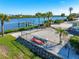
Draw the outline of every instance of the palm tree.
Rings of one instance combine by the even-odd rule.
[[[57,27],[56,32],[59,33],[59,37],[60,41],[59,44],[63,43],[62,42],[62,36],[63,38],[65,34],[66,37],[68,34],[65,30],[61,28],[58,28]]]
[[[67,21],[69,21],[73,20],[73,17],[71,13],[72,13],[73,8],[71,7],[70,6],[69,11],[70,13],[68,17],[67,16]]]
[[[52,19],[49,18],[53,16],[52,12],[50,12],[50,11],[46,13],[46,17],[48,18],[47,25],[49,27],[51,25]]]
[[[44,19],[43,25],[45,25],[45,20],[46,22],[45,17],[46,19],[46,13],[42,13],[42,15],[41,15]]]
[[[40,18],[42,14],[38,12],[38,13],[35,14],[36,17],[38,17],[39,29],[40,27]]]
[[[41,15],[44,19],[45,22],[46,14],[47,13],[42,13],[42,15]]]
[[[72,7],[69,8],[70,14],[70,16],[73,9]]]
[[[9,21],[9,16],[2,14],[0,14],[1,22],[1,28],[2,36],[4,36],[4,21]]]
[[[51,16],[52,17],[53,16],[52,11],[51,13],[50,11],[46,13],[48,19],[49,21]]]

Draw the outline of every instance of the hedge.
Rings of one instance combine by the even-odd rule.
[[[64,20],[55,20],[54,23],[59,24],[64,22]]]
[[[27,27],[21,28],[10,30],[6,30],[5,33],[6,35],[8,33],[21,31],[27,30],[35,28],[38,28],[38,26],[31,26]],[[1,35],[1,31],[0,33]]]

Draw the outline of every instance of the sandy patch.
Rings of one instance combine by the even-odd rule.
[[[5,45],[0,45],[0,54],[2,54],[2,56],[7,57],[8,57],[8,47],[4,46]]]

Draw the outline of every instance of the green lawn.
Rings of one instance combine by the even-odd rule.
[[[10,35],[6,35],[6,36],[0,38],[0,59],[41,59],[41,58],[37,56],[29,50],[29,49],[22,45],[20,43],[15,41],[16,39],[16,38]]]

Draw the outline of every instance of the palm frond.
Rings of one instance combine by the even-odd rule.
[[[60,33],[64,35],[68,35],[67,31],[65,31],[65,30],[61,28],[57,28],[56,31],[56,33]]]

